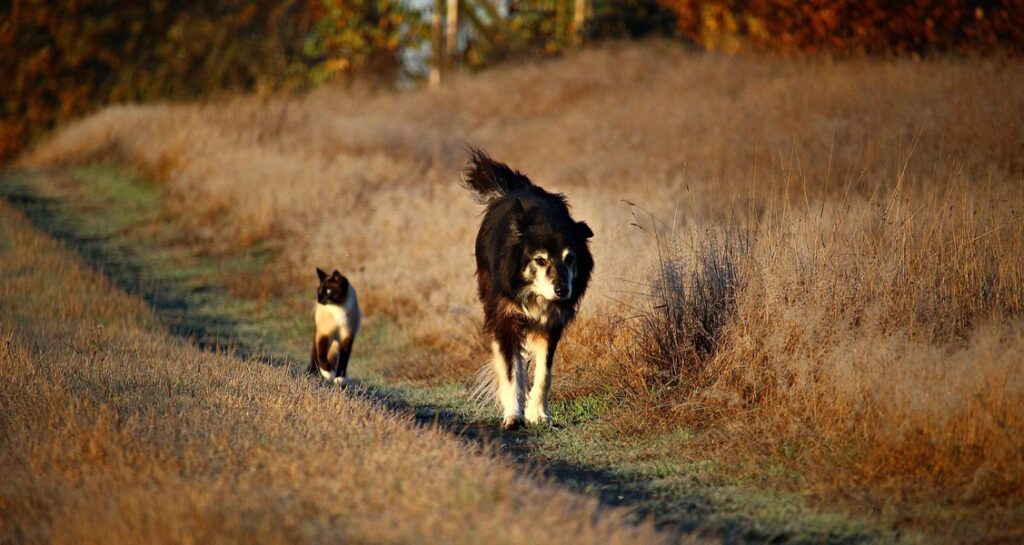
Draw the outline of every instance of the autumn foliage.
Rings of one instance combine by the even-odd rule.
[[[0,162],[18,150],[30,137],[63,121],[109,103],[193,98],[213,92],[304,87],[369,68],[376,71],[397,69],[396,54],[420,33],[418,16],[400,3],[377,0],[241,0],[186,2],[74,0],[60,3],[30,0],[3,4],[0,13],[0,75],[5,83],[0,89]]]
[[[903,2],[878,0],[658,0],[676,13],[679,31],[710,48],[732,50],[748,44],[785,52],[803,52],[924,54],[938,52],[955,52],[986,53],[999,50],[1024,51],[1024,4],[1018,0],[967,1],[963,0],[918,0]]]
[[[220,91],[303,88],[359,73],[390,76],[400,69],[400,54],[420,47],[426,34],[422,15],[402,0],[240,0],[185,2],[75,0],[57,3],[36,0],[21,0],[0,5],[0,50],[11,52],[0,57],[0,162],[10,157],[32,137],[58,123],[109,103],[192,98]],[[733,50],[752,45],[780,52],[897,53],[1024,51],[1024,4],[1019,0],[918,0],[898,3],[879,0],[595,0],[587,33],[591,38],[634,36],[671,29],[674,20],[678,33],[711,49]],[[528,39],[542,44],[530,51],[541,54],[560,53],[569,43],[570,0],[518,2],[520,14],[509,23]]]

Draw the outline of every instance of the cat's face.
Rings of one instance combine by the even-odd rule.
[[[317,267],[317,272],[320,283],[317,292],[317,299],[318,303],[326,305],[335,305],[342,306],[345,302],[349,287],[349,283],[346,277],[341,274],[338,270],[334,270],[330,275]]]

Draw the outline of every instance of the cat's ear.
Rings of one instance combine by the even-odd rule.
[[[331,279],[334,280],[338,280],[342,278],[344,278],[343,277],[340,272],[336,269],[332,272]]]
[[[316,271],[320,282],[323,282],[326,277],[327,277],[327,273],[318,267],[317,266]]]

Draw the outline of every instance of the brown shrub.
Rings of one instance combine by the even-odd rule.
[[[731,239],[719,244],[718,238],[709,238],[693,251],[691,266],[671,239],[667,242],[659,240],[659,259],[653,281],[649,287],[649,310],[640,312],[631,328],[635,331],[635,353],[631,356],[640,360],[649,380],[666,386],[679,386],[701,376],[707,364],[717,352],[727,325],[733,320],[736,310],[736,292],[739,287],[739,256],[733,253],[743,251],[744,243]]]

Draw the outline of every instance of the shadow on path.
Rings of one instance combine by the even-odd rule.
[[[91,267],[101,272],[119,288],[146,301],[173,334],[189,339],[203,350],[228,351],[242,357],[274,365],[287,364],[283,356],[266,354],[262,344],[237,333],[246,324],[224,313],[211,310],[211,301],[225,297],[209,287],[165,268],[160,269],[142,259],[132,247],[120,244],[113,238],[90,233],[62,199],[43,196],[33,186],[33,179],[46,177],[73,179],[65,170],[0,170],[0,197],[24,213],[36,229],[63,243]]]

